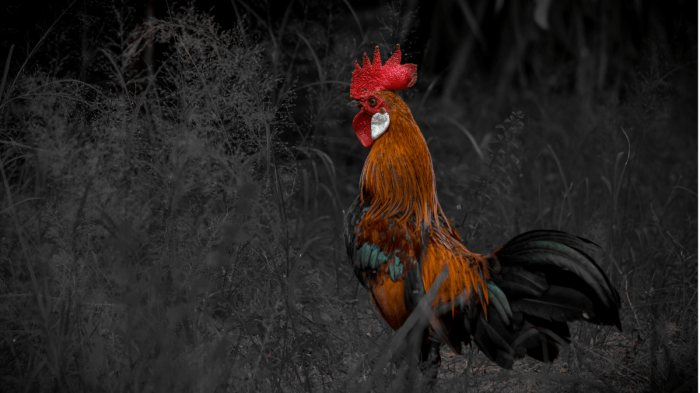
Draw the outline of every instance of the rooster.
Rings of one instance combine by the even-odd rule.
[[[567,323],[578,320],[621,328],[619,315],[620,299],[608,278],[591,256],[599,247],[590,241],[564,232],[549,230],[535,230],[517,236],[492,253],[483,255],[468,251],[438,202],[434,172],[428,147],[408,107],[395,91],[409,88],[417,82],[417,65],[402,64],[399,45],[384,66],[377,46],[372,63],[365,53],[362,68],[356,61],[350,86],[351,104],[361,109],[353,121],[353,127],[362,145],[370,150],[360,177],[360,193],[347,212],[344,224],[344,236],[348,255],[356,276],[370,294],[371,300],[381,316],[392,329],[399,330],[445,269],[447,273],[435,292],[432,320],[424,332],[421,353],[422,367],[435,365],[435,377],[440,363],[440,346],[445,343],[460,355],[462,344],[474,344],[492,361],[504,368],[511,369],[515,360],[526,355],[544,362],[551,362],[569,341],[570,333]]]

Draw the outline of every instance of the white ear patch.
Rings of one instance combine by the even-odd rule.
[[[372,116],[371,123],[371,136],[373,140],[377,140],[387,129],[390,123],[390,118],[388,113],[382,113],[378,112]]]

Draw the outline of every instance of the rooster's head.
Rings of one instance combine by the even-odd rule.
[[[406,89],[414,85],[417,80],[417,66],[413,64],[401,64],[401,52],[398,44],[396,51],[382,67],[379,47],[375,47],[373,63],[371,63],[365,52],[362,67],[356,62],[351,81],[350,94],[353,100],[349,103],[361,109],[354,119],[353,126],[359,140],[365,147],[369,147],[389,128],[391,112],[389,108],[376,92],[383,91],[393,91]]]

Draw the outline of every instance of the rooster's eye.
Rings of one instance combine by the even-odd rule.
[[[372,98],[369,98],[368,102],[371,107],[375,107],[377,105],[377,101],[374,97],[370,97]]]

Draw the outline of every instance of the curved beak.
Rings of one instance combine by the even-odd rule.
[[[353,100],[351,101],[346,105],[350,106],[354,106],[360,108],[361,106],[358,100]]]

